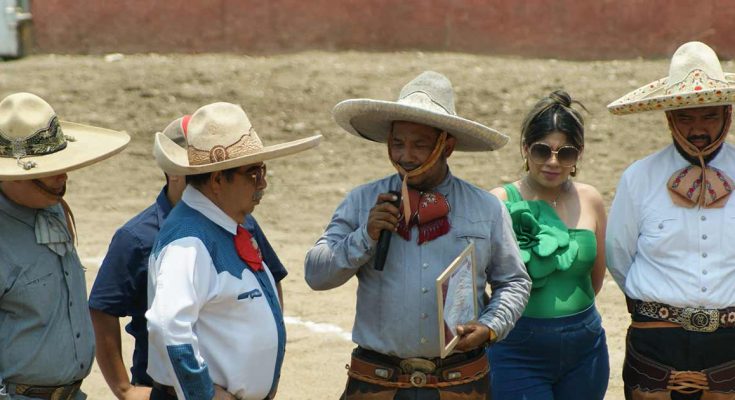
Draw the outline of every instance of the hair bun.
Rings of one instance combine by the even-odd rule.
[[[566,107],[571,107],[572,103],[572,100],[569,94],[563,90],[556,90],[551,92],[548,97],[553,100],[553,101]]]

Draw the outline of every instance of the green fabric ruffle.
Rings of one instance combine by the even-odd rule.
[[[579,246],[576,241],[570,241],[569,230],[558,217],[555,211],[545,201],[518,201],[514,202],[504,202],[510,214],[523,261],[533,282],[533,288],[539,288],[545,285],[550,274],[557,270],[562,271],[568,270],[578,255]]]

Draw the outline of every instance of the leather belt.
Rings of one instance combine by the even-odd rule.
[[[646,302],[627,298],[629,312],[662,321],[666,321],[680,325],[684,329],[688,331],[703,332],[713,332],[720,328],[731,328],[735,327],[735,307],[730,307],[723,309],[709,309],[685,307],[677,307],[661,303],[653,302]]]
[[[429,359],[415,358],[400,359],[382,355],[382,360],[367,359],[361,356],[359,351],[354,352],[350,364],[346,366],[348,370],[348,375],[356,379],[383,386],[400,388],[421,387],[436,388],[454,386],[478,380],[486,376],[489,370],[489,365],[485,351],[482,348],[480,354],[469,360],[464,360],[451,364],[443,362],[441,366],[437,366],[437,362]],[[385,362],[387,357],[398,362]]]
[[[70,400],[75,397],[81,386],[83,380],[80,380],[68,385],[54,386],[43,386],[24,384],[7,383],[9,394],[21,395],[22,396],[47,400]]]

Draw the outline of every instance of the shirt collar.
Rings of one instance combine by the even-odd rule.
[[[35,219],[37,211],[36,209],[31,208],[20,205],[7,198],[1,190],[0,192],[0,211],[1,211],[31,227],[35,227]]]
[[[440,193],[446,197],[449,193],[453,178],[451,171],[448,166],[446,177],[436,186],[432,190]],[[401,183],[401,179],[400,174],[396,173],[393,177],[395,184],[396,190],[400,191]]]
[[[181,201],[185,202],[189,206],[202,214],[207,218],[227,231],[235,235],[237,231],[237,222],[226,214],[207,197],[191,185],[187,185],[183,193]]]
[[[168,185],[165,185],[161,191],[156,199],[156,208],[159,227],[163,224],[163,222],[168,215],[172,209],[172,205],[167,197]]]

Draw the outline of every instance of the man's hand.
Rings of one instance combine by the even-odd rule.
[[[149,400],[151,392],[151,387],[140,386],[136,386],[130,385],[130,387],[124,390],[121,394],[120,399],[125,400]]]
[[[214,400],[237,400],[235,396],[230,393],[224,388],[220,386],[215,384],[214,386],[215,392],[213,399]]]
[[[381,230],[395,231],[398,223],[399,209],[390,202],[397,201],[397,196],[389,193],[384,193],[379,195],[375,205],[370,211],[368,219],[367,228],[368,234],[372,240],[378,240]]]
[[[488,341],[490,333],[490,328],[483,324],[473,321],[466,324],[457,326],[457,333],[460,337],[459,341],[454,349],[461,351],[468,351],[483,345]]]

